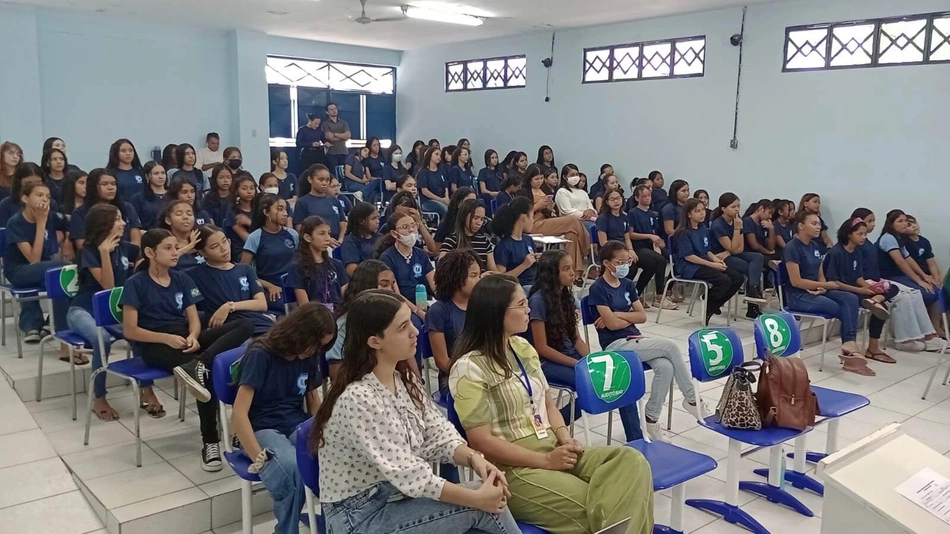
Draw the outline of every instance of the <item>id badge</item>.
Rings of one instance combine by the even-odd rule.
[[[540,414],[536,410],[532,418],[536,435],[540,439],[544,439],[548,437],[548,432],[544,425],[543,421]]]

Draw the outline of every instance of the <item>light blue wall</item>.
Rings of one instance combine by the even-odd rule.
[[[728,148],[732,135],[738,51],[729,44],[729,36],[740,31],[741,9],[731,9],[558,32],[551,78],[551,103],[545,103],[545,70],[539,62],[550,54],[551,33],[448,45],[404,52],[398,75],[397,123],[401,145],[436,136],[446,144],[464,136],[472,140],[479,163],[485,148],[524,150],[533,159],[540,144],[553,145],[558,163],[574,162],[594,178],[601,163],[611,162],[625,181],[660,168],[669,179],[684,178],[695,188],[707,188],[714,200],[725,190],[734,190],[746,204],[767,196],[797,199],[810,190],[821,194],[829,224],[840,224],[856,206],[864,205],[882,215],[897,206],[917,215],[937,247],[939,262],[947,265],[950,236],[940,235],[950,220],[940,188],[944,184],[950,158],[945,148],[946,126],[950,121],[950,65],[911,66],[804,73],[781,73],[785,27],[794,25],[947,10],[946,0],[814,0],[755,5],[748,9],[742,77],[738,151]],[[583,85],[581,81],[583,47],[697,35],[707,35],[706,69],[704,78]],[[445,61],[527,53],[528,79],[525,89],[446,94],[443,89]]]
[[[37,145],[41,148],[43,142],[40,81],[37,53],[37,33],[36,15],[32,12],[8,10],[0,10],[0,34],[8,50],[0,54],[0,106],[0,141],[12,140],[19,143],[25,150]]]
[[[328,60],[386,66],[399,66],[403,52],[395,50],[355,46],[307,40],[268,36],[267,39],[268,53],[273,55],[321,60]]]

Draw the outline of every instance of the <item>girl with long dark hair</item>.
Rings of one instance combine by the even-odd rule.
[[[656,196],[657,187],[654,185],[651,191],[651,210],[655,212],[659,215],[660,223],[660,236],[664,238],[672,235],[682,218],[682,211],[686,201],[690,198],[689,184],[683,180],[674,180],[669,189],[669,197],[664,196],[660,198]],[[662,174],[653,183],[658,182],[662,184],[663,180]],[[662,185],[660,189],[662,192]]]
[[[178,146],[174,144],[168,144],[163,148],[162,153],[161,162],[167,173],[171,173],[179,168],[176,151]]]
[[[524,197],[519,196],[503,207],[499,209],[493,221],[493,229],[499,239],[494,252],[494,256],[497,271],[516,277],[523,286],[530,287],[534,282],[536,275],[536,269],[535,265],[540,255],[530,235],[534,224],[531,201]]]
[[[474,252],[479,260],[479,264],[482,270],[493,271],[497,270],[493,255],[494,245],[484,227],[486,219],[486,211],[483,203],[476,199],[463,201],[459,209],[455,225],[455,231],[442,242],[440,250],[440,258],[454,250],[469,250]]]
[[[271,159],[270,172],[274,173],[278,180],[278,193],[281,197],[289,201],[297,198],[297,178],[294,174],[286,172],[289,166],[289,159],[286,151],[279,148],[271,148]]]
[[[180,166],[178,170],[172,175],[173,179],[178,176],[184,176],[189,178],[199,185],[199,189],[204,190],[204,174],[197,166],[197,153],[194,147],[188,143],[182,143],[177,146],[176,151],[176,158]]]
[[[748,207],[742,218],[742,230],[745,240],[745,244],[749,251],[761,253],[768,260],[779,259],[776,254],[777,244],[777,238],[772,220],[774,205],[770,199],[762,199]]]
[[[543,145],[539,148],[536,163],[541,167],[543,174],[548,175],[552,173],[552,172],[557,173],[557,166],[554,160],[554,156],[553,149],[549,146]]]
[[[785,199],[774,199],[772,202],[773,206],[772,223],[775,236],[776,246],[776,252],[780,253],[794,236],[791,220],[794,216],[794,205],[792,201]]]
[[[106,169],[98,168],[91,171],[88,176],[86,189],[87,193],[83,205],[74,210],[70,219],[69,236],[74,243],[76,250],[82,249],[85,233],[85,215],[92,206],[101,203],[111,204],[119,209],[126,223],[125,234],[124,238],[132,243],[137,245],[141,242],[142,226],[137,214],[132,205],[125,201],[118,189],[116,177]],[[141,173],[141,167],[136,171]]]
[[[587,230],[594,226],[598,214],[586,191],[579,187],[580,173],[576,165],[567,163],[562,170],[555,194],[555,204],[560,215],[579,219]]]
[[[682,180],[676,180],[671,184],[669,196],[664,189],[665,179],[662,173],[658,169],[650,172],[647,178],[651,184],[651,192],[652,196],[651,209],[662,216],[662,208],[669,202],[678,202],[678,198],[674,191],[674,185],[678,182],[686,182]],[[674,222],[675,225],[679,220],[678,218]]]
[[[224,219],[229,209],[228,199],[230,198],[233,179],[232,172],[226,164],[216,164],[212,169],[209,181],[209,189],[204,194],[201,205],[209,211],[212,219],[217,225],[224,226]]]
[[[456,232],[455,226],[457,221],[459,208],[464,201],[477,198],[472,187],[465,186],[457,189],[453,192],[446,215],[440,221],[437,229],[434,238],[437,243],[443,242],[446,237]]]
[[[405,159],[404,166],[409,174],[414,176],[418,170],[419,162],[423,160],[423,155],[428,146],[421,140],[416,140],[413,144],[411,151]]]
[[[23,153],[22,149],[18,144],[8,141],[0,144],[0,198],[5,198],[11,195],[12,181],[16,168],[23,159]]]
[[[300,243],[299,235],[297,231],[287,226],[288,217],[286,209],[286,200],[273,193],[265,193],[256,198],[252,222],[253,231],[249,235],[241,253],[240,263],[249,265],[253,262],[260,282],[265,291],[269,311],[281,316],[284,312],[283,292],[281,285],[282,276],[289,273]]]
[[[192,207],[184,200],[169,200],[160,216],[158,227],[164,229],[169,230],[176,239],[178,248],[178,259],[173,269],[181,271],[187,270],[204,262],[204,258],[197,253],[196,246],[200,234],[198,228],[195,224],[195,219]]]
[[[395,275],[400,294],[408,300],[415,299],[416,285],[423,284],[430,293],[434,288],[434,274],[432,264],[427,254],[415,244],[420,240],[419,223],[407,213],[399,212],[394,212],[387,222],[388,235],[383,236],[380,240],[377,250],[377,257],[392,269]],[[424,311],[414,309],[414,312],[424,316]]]
[[[383,194],[381,201],[385,203],[389,201],[397,189],[397,181],[400,177],[408,175],[407,164],[405,160],[402,148],[396,144],[392,144],[387,152],[386,159],[387,160],[383,167],[382,176],[382,186]]]
[[[456,148],[452,158],[453,163],[448,175],[451,188],[453,192],[462,187],[467,187],[471,188],[475,191],[479,191],[479,185],[472,169],[470,150],[460,146]]]
[[[347,274],[351,275],[363,261],[373,258],[378,239],[379,223],[379,215],[375,207],[371,204],[363,202],[356,205],[350,213],[348,220],[348,226],[349,232],[342,244],[340,254]]]
[[[165,168],[160,164],[154,161],[149,161],[143,168],[146,182],[145,186],[141,192],[137,193],[131,198],[130,202],[138,215],[143,229],[147,230],[156,227],[158,215],[162,210],[167,192],[168,179]]]
[[[59,149],[54,148],[44,151],[41,162],[41,168],[44,174],[44,178],[51,191],[51,198],[60,203],[62,202],[62,186],[66,171],[68,167],[68,161],[65,152]]]
[[[633,191],[633,197],[637,205],[628,211],[627,218],[630,230],[629,237],[637,258],[636,263],[637,268],[643,270],[636,284],[637,292],[641,297],[644,308],[651,307],[643,297],[651,279],[655,281],[655,293],[652,305],[664,309],[677,309],[678,305],[667,296],[663,294],[666,282],[667,259],[663,256],[666,246],[666,242],[659,234],[659,228],[660,222],[655,213],[650,210],[651,192],[649,185],[636,185]]]
[[[65,224],[67,228],[73,212],[78,208],[84,204],[86,194],[87,176],[85,172],[79,170],[67,171],[64,181],[62,194],[63,196],[63,202],[60,206],[60,211],[63,215]]]
[[[253,214],[252,204],[258,192],[255,180],[250,175],[242,174],[234,179],[231,194],[228,200],[228,210],[225,216],[223,227],[227,236],[231,242],[233,257],[239,257],[250,232],[252,223],[251,218]]]
[[[450,203],[448,178],[442,167],[442,152],[437,148],[430,148],[425,152],[424,157],[416,178],[421,197],[421,206],[424,211],[437,213],[441,218],[445,218]]]
[[[470,251],[460,250],[451,252],[440,260],[436,272],[436,301],[430,308],[426,315],[426,324],[434,361],[439,371],[438,388],[443,400],[447,399],[448,389],[448,374],[451,363],[451,356],[455,342],[462,332],[465,323],[469,298],[474,287],[481,277],[481,269],[476,255]]]
[[[332,310],[334,306],[340,303],[349,279],[341,261],[330,257],[329,250],[330,246],[329,223],[317,216],[311,216],[304,220],[300,228],[300,240],[294,262],[291,266],[285,284],[294,290],[298,303],[317,301],[322,303]]]
[[[334,197],[330,196],[330,187],[332,180],[330,171],[326,166],[318,164],[308,169],[304,175],[308,180],[310,187],[307,193],[299,198],[294,210],[293,223],[299,234],[301,225],[305,219],[311,216],[318,216],[327,221],[331,229],[331,246],[337,247],[345,237],[347,226],[346,216],[343,209]]]
[[[745,240],[743,236],[743,225],[740,215],[740,200],[735,194],[728,192],[719,196],[719,205],[712,215],[712,223],[710,227],[710,251],[725,262],[729,267],[741,273],[746,277],[745,294],[748,309],[746,316],[752,320],[762,314],[758,304],[765,304],[762,293],[762,276],[765,260],[764,254],[745,250]]]
[[[821,201],[819,194],[813,193],[806,193],[800,200],[797,214],[806,213],[811,213],[817,215],[821,226],[821,233],[819,238],[817,244],[822,255],[826,253],[828,249],[832,247],[833,243],[827,233],[828,227],[820,213]]]
[[[130,198],[143,189],[144,185],[144,175],[142,165],[133,143],[129,140],[124,138],[116,141],[110,147],[108,162],[106,166],[109,175],[113,177],[117,183],[118,196],[123,199]]]
[[[198,185],[191,177],[185,176],[181,176],[170,181],[166,198],[166,203],[179,200],[186,202],[192,208],[193,214],[193,219],[195,227],[213,222],[212,216],[204,209],[198,198]]]
[[[249,321],[239,320],[214,328],[202,329],[196,306],[203,296],[188,274],[174,270],[179,258],[177,239],[166,229],[154,229],[146,232],[142,240],[143,260],[125,284],[120,303],[123,310],[123,332],[126,339],[137,342],[144,361],[148,366],[171,372],[185,385],[196,399],[202,437],[201,466],[204,471],[219,471],[222,467],[217,423],[218,403],[214,397],[210,371],[216,355],[239,346],[253,335],[254,327]]]
[[[484,155],[484,159],[485,167],[480,170],[478,174],[477,181],[479,185],[479,194],[484,198],[495,198],[501,190],[501,183],[503,179],[502,173],[499,164],[498,153],[492,149],[488,149]]]

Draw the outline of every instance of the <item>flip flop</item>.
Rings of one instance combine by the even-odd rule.
[[[872,315],[880,320],[885,321],[890,318],[890,312],[885,306],[870,299],[863,299],[861,302],[862,307],[870,311]]]
[[[863,376],[876,376],[876,373],[865,364],[863,365],[853,365],[858,360],[866,362],[860,353],[842,351],[842,353],[838,355],[843,370]]]
[[[140,405],[140,409],[144,409],[149,417],[157,419],[162,418],[166,416],[166,412],[163,406],[160,405],[156,406],[150,406],[146,401],[142,401]]]
[[[88,359],[81,353],[75,353],[73,357],[74,363],[79,366],[86,365],[90,363]],[[68,355],[63,355],[65,356],[60,356],[60,360],[67,363],[70,361]]]
[[[868,359],[887,364],[894,364],[897,362],[895,359],[883,352],[869,352],[864,355]]]

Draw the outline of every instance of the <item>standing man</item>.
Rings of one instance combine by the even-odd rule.
[[[339,113],[337,105],[333,103],[327,103],[326,110],[329,119],[322,124],[322,129],[325,134],[326,141],[330,143],[330,147],[327,152],[327,158],[330,165],[331,174],[337,171],[335,167],[344,165],[348,154],[345,142],[351,139],[351,132],[347,123],[339,118]]]
[[[212,132],[207,134],[206,139],[206,147],[199,150],[197,157],[197,167],[204,173],[205,179],[202,189],[206,191],[209,187],[211,171],[216,164],[223,163],[223,158],[220,150],[220,139],[218,133]]]

